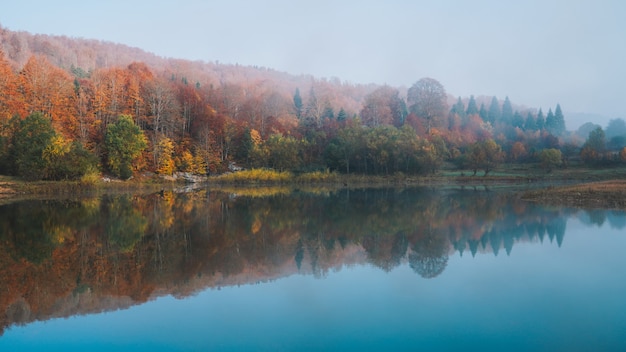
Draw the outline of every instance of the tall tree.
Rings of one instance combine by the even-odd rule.
[[[566,130],[566,128],[564,116],[561,109],[560,104],[557,104],[555,109],[554,118],[555,122],[554,133],[555,135],[560,136],[564,134]]]
[[[533,131],[537,130],[537,126],[536,119],[530,112],[528,112],[524,125],[524,130],[529,131]]]
[[[295,93],[293,97],[293,100],[296,117],[299,119],[302,117],[303,107],[303,102],[300,93],[299,88],[296,88]]]
[[[433,126],[437,125],[448,109],[446,101],[447,97],[446,92],[442,84],[433,78],[422,78],[411,86],[407,93],[407,103],[409,107],[409,111],[425,121],[427,134],[430,134]]]
[[[319,127],[321,123],[321,117],[323,113],[324,108],[324,104],[320,102],[317,96],[313,85],[312,84],[310,91],[305,110],[303,114],[302,122],[305,127]]]
[[[542,130],[546,128],[545,123],[545,118],[541,108],[540,108],[537,115],[536,122],[537,130]]]
[[[486,122],[488,119],[488,112],[484,104],[485,103],[481,103],[481,105],[479,111],[479,115],[482,120]]]
[[[43,157],[44,150],[50,145],[56,134],[54,130],[50,119],[37,112],[29,115],[21,122],[18,129],[13,137],[13,149],[11,153],[14,160],[14,170],[17,175],[28,180],[39,180],[45,178],[46,162]]]
[[[510,124],[513,118],[514,114],[511,102],[510,101],[508,96],[506,96],[502,106],[501,119],[504,123],[509,124]]]
[[[601,161],[603,157],[606,150],[606,142],[605,133],[600,126],[594,130],[590,132],[586,142],[583,146],[581,152],[581,158],[584,162],[593,164]]]
[[[545,123],[545,129],[550,133],[554,135],[556,135],[555,130],[556,132],[556,122],[554,113],[553,113],[551,108],[550,108],[546,116]]]
[[[489,122],[493,125],[498,121],[501,119],[502,114],[498,100],[495,96],[492,99],[488,113],[487,122]]]
[[[116,122],[108,126],[105,140],[105,144],[107,152],[108,166],[113,173],[123,179],[129,179],[132,175],[132,171],[133,163],[147,146],[146,138],[141,130],[134,122],[131,116],[127,115],[121,115]]]
[[[550,108],[545,121],[545,127],[547,131],[556,136],[561,136],[565,131],[565,124],[564,117],[559,104],[558,103],[554,114]]]
[[[361,117],[364,124],[371,127],[383,125],[390,125],[401,126],[404,122],[406,114],[404,102],[399,96],[399,90],[387,86],[382,86],[366,96],[363,108],[361,111]]]
[[[347,116],[347,114],[344,108],[342,107],[338,113],[337,116],[337,121],[342,122],[346,120]]]
[[[517,111],[516,110],[511,120],[511,125],[514,127],[520,128],[520,129],[524,127],[525,121],[522,115]]]
[[[466,112],[467,115],[474,115],[479,113],[479,110],[475,99],[473,95],[471,95],[469,100]]]

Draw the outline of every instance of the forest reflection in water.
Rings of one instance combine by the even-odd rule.
[[[207,288],[254,283],[299,273],[323,277],[330,271],[346,265],[371,264],[386,272],[405,264],[424,279],[444,275],[450,255],[510,255],[518,242],[563,244],[568,219],[574,217],[592,227],[606,223],[615,228],[626,228],[626,217],[623,212],[605,211],[586,211],[558,208],[545,208],[521,201],[508,193],[455,190],[439,191],[427,188],[406,188],[309,192],[278,189],[263,192],[253,189],[224,192],[202,190],[185,193],[168,192],[146,195],[118,195],[82,200],[23,201],[0,206],[0,331],[15,324],[124,308],[164,295],[183,297]]]

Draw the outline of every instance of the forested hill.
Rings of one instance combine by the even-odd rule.
[[[618,137],[608,149],[604,131],[591,123],[583,136],[565,131],[565,118],[559,104],[545,111],[515,105],[508,97],[451,97],[437,79],[417,77],[409,89],[374,84],[362,85],[303,75],[298,76],[266,68],[162,58],[139,49],[101,41],[15,32],[0,28],[0,174],[12,174],[28,179],[72,179],[103,173],[125,178],[141,173],[167,175],[179,171],[204,175],[226,171],[233,162],[241,166],[299,172],[322,170],[368,174],[420,174],[436,172],[444,162],[451,162],[461,169],[490,171],[501,162],[545,162],[547,168],[558,166],[562,161],[578,155],[589,161],[615,161],[615,155],[626,143],[626,127],[606,129]],[[587,133],[594,138],[581,149]]]
[[[155,75],[183,80],[190,84],[209,85],[218,86],[226,84],[249,86],[267,85],[284,95],[291,97],[297,87],[302,91],[303,95],[307,95],[312,84],[319,86],[317,94],[326,95],[322,98],[333,100],[333,104],[341,105],[352,113],[356,113],[360,109],[364,96],[375,89],[376,85],[358,85],[341,82],[338,78],[326,79],[317,79],[309,75],[294,75],[263,67],[255,67],[204,61],[194,61],[161,57],[138,48],[116,43],[97,40],[37,34],[20,31],[11,31],[0,26],[0,48],[13,68],[17,70],[21,69],[34,54],[44,56],[51,64],[77,76],[88,76],[90,72],[118,67],[123,68],[135,62],[144,63]]]

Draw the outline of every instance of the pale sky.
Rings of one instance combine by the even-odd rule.
[[[261,66],[296,74],[311,74],[317,77],[334,77],[354,83],[374,83],[408,87],[423,76],[438,79],[451,95],[466,97],[471,94],[510,98],[513,103],[547,110],[561,103],[567,121],[568,113],[592,113],[604,115],[606,119],[626,116],[626,0],[538,0],[516,1],[488,0],[461,1],[371,0],[360,1],[318,0],[314,1],[280,0],[254,1],[239,0],[219,1],[185,0],[103,0],[99,1],[41,0],[0,0],[0,25],[11,30],[113,41],[133,46],[167,57]],[[579,124],[568,120],[568,129],[577,128]]]

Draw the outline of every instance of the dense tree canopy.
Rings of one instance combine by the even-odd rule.
[[[565,160],[577,158],[620,161],[618,154],[626,145],[626,128],[622,119],[616,119],[607,126],[603,150],[588,144],[581,148],[583,141],[596,125],[582,127],[577,134],[566,132],[563,113],[559,104],[545,118],[543,111],[514,104],[507,95],[503,101],[486,96],[450,97],[441,83],[432,78],[421,78],[406,91],[385,85],[356,85],[336,80],[295,77],[265,69],[171,61],[143,60],[145,56],[137,56],[139,61],[121,64],[115,58],[105,66],[83,58],[72,63],[60,52],[55,55],[6,56],[0,51],[0,172],[18,175],[28,179],[73,179],[89,173],[111,173],[124,179],[139,171],[167,175],[177,171],[211,174],[227,171],[233,164],[244,167],[264,167],[298,172],[327,169],[347,173],[433,173],[447,161],[457,166],[490,171],[501,161],[539,163],[543,149],[559,149]],[[496,156],[489,165],[480,162],[487,151]]]
[[[145,137],[140,129],[134,122],[131,116],[127,115],[120,115],[118,121],[108,126],[105,141],[107,155],[108,165],[113,173],[121,178],[126,179],[132,176],[132,171],[133,163],[140,155],[142,151],[146,148],[147,144]]]

